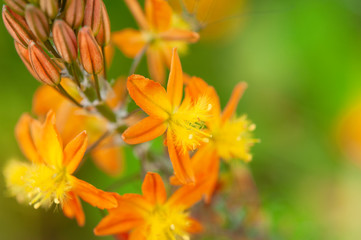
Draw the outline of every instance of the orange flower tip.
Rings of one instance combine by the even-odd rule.
[[[41,9],[50,19],[54,19],[58,14],[59,9],[58,0],[40,0],[39,3]]]
[[[83,21],[84,17],[84,8],[85,10],[84,0],[67,0],[64,12],[64,19],[68,24],[70,26],[74,29],[76,29],[80,27]]]
[[[31,64],[35,73],[37,74],[39,80],[48,85],[58,85],[61,79],[60,72],[60,70],[55,63],[34,41],[30,41],[29,46],[29,53]]]
[[[111,32],[110,21],[106,7],[104,3],[102,1],[102,16],[101,25],[98,33],[96,37],[97,42],[102,46],[105,46],[109,44],[111,37]]]
[[[70,63],[76,60],[78,56],[77,42],[75,33],[72,29],[65,21],[61,20],[56,20],[53,25],[53,36],[55,45],[60,55],[61,55],[65,62]]]
[[[28,3],[24,0],[4,0],[5,4],[6,4],[15,12],[20,15],[24,15],[25,8]]]
[[[14,40],[14,42],[15,48],[19,56],[28,70],[34,78],[40,81],[38,78],[37,74],[34,71],[31,65],[31,62],[29,57],[29,53],[28,49],[22,46],[21,44]]]
[[[45,42],[48,38],[50,33],[50,29],[47,17],[46,16],[43,11],[33,5],[30,4],[26,6],[25,13],[25,17],[26,21],[34,35],[43,42]]]
[[[89,26],[94,34],[95,37],[98,33],[100,29],[102,20],[102,0],[87,0],[86,2],[84,16],[84,26]]]

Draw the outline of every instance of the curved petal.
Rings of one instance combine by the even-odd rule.
[[[127,85],[128,90],[130,95],[137,105],[145,111],[149,115],[161,119],[166,119],[169,117],[171,110],[171,105],[166,92],[164,88],[160,84],[153,81],[145,78],[139,75],[133,75],[128,78]]]
[[[222,116],[222,122],[224,122],[230,118],[234,113],[235,112],[239,101],[247,87],[247,84],[244,82],[240,82],[242,83],[237,84],[233,91],[230,99],[227,105],[223,111]]]
[[[148,172],[145,177],[144,181],[142,185],[142,191],[143,195],[150,203],[155,204],[164,204],[167,198],[166,190],[163,182],[159,174],[155,173]]]
[[[41,161],[36,148],[31,134],[31,130],[30,128],[32,120],[31,116],[27,114],[23,114],[19,120],[15,128],[15,136],[22,151],[25,156],[31,161],[35,163],[40,163]]]
[[[164,120],[160,120],[152,117],[147,117],[142,120],[136,124],[130,127],[124,132],[122,136],[124,141],[129,144],[137,144],[149,141],[154,139],[160,136],[166,131],[167,127],[167,125]]]
[[[146,14],[147,19],[152,28],[160,32],[169,29],[171,25],[172,14],[172,10],[167,1],[163,0],[146,0],[145,4]]]
[[[201,223],[196,220],[192,218],[188,218],[187,221],[188,222],[186,232],[193,234],[202,232],[204,229]]]
[[[183,150],[177,148],[174,144],[174,139],[172,132],[168,130],[167,133],[167,143],[170,159],[172,163],[175,175],[182,184],[193,184],[195,181],[195,179],[193,171],[189,157],[188,152],[184,152]]]
[[[135,214],[130,214],[122,215],[110,214],[102,219],[99,224],[95,227],[94,232],[95,235],[100,236],[124,233],[128,232],[142,224],[144,221],[144,219],[139,217]]]
[[[83,131],[67,144],[64,150],[64,158],[63,165],[68,167],[67,168],[68,172],[71,174],[76,170],[79,164],[82,160],[87,146],[87,132]]]
[[[85,216],[79,199],[73,192],[69,192],[66,200],[63,204],[63,211],[64,215],[71,219],[75,217],[79,226],[84,226],[85,222]]]
[[[101,209],[109,209],[117,207],[117,201],[114,195],[116,195],[113,193],[105,192],[84,181],[81,180],[74,177],[71,178],[71,179],[73,183],[73,190],[75,194],[76,194],[85,201],[92,205]]]
[[[183,41],[191,43],[194,43],[198,41],[200,37],[198,33],[192,31],[181,29],[170,29],[169,31],[163,32],[159,34],[161,38],[167,41]]]
[[[165,80],[165,63],[163,51],[159,47],[150,46],[147,50],[146,55],[147,53],[147,58],[148,68],[150,75],[155,81],[160,83],[163,84]]]
[[[114,32],[112,34],[112,42],[122,51],[124,55],[130,58],[135,58],[138,53],[145,47],[146,41],[143,35],[140,31],[132,29],[125,29],[120,31]]]
[[[182,99],[183,93],[183,73],[181,63],[176,48],[173,49],[171,64],[170,71],[167,88],[167,93],[168,97],[170,100],[173,108],[178,107],[180,104]]]

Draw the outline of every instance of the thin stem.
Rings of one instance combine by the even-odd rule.
[[[65,96],[67,98],[77,106],[81,108],[84,108],[84,106],[77,102],[66,90],[62,87],[60,83],[55,87],[63,96]]]
[[[101,101],[102,101],[101,94],[100,90],[99,79],[97,74],[93,74],[95,84],[95,88],[98,100]]]
[[[62,58],[61,57],[53,47],[49,40],[45,41],[44,43],[47,48],[54,56],[54,57],[58,58]]]
[[[129,175],[122,178],[116,181],[108,187],[107,186],[106,191],[112,191],[117,189],[127,183],[132,182],[130,181],[140,180],[141,176],[140,177],[140,173],[134,173],[136,174]]]
[[[129,76],[135,73],[136,70],[139,65],[139,64],[147,49],[149,45],[150,44],[148,44],[144,46],[141,50],[136,56],[133,61],[129,74]]]
[[[105,46],[102,46],[103,58],[103,67],[104,71],[103,69],[104,75],[104,79],[108,80],[107,79],[107,65],[105,53]]]
[[[74,62],[72,62],[71,65],[71,69],[76,83],[81,90],[81,84],[79,79],[78,74],[75,67],[76,63]]]
[[[87,154],[93,150],[105,139],[110,135],[110,132],[108,131],[106,131],[98,140],[88,147],[85,153],[86,154]]]

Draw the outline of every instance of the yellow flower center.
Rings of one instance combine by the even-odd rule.
[[[210,134],[208,134],[205,128],[205,123],[210,117],[209,111],[210,111],[212,107],[209,103],[206,97],[200,97],[197,102],[191,103],[189,99],[185,99],[182,104],[170,117],[168,121],[170,128],[174,135],[175,141],[175,145],[182,148],[184,151],[196,149],[202,142],[209,142]]]
[[[252,159],[252,155],[250,153],[250,148],[259,140],[252,138],[251,132],[255,129],[255,125],[248,120],[246,116],[242,116],[225,122],[222,126],[217,129],[212,129],[213,138],[212,139],[216,147],[219,156],[226,160],[230,160],[234,158],[239,159],[246,161],[250,161]]]
[[[7,184],[11,194],[17,197],[20,202],[24,202],[27,201],[37,209],[41,206],[50,207],[53,203],[61,205],[66,197],[67,192],[71,189],[70,174],[67,173],[65,168],[52,168],[43,164],[30,164],[18,162],[12,162],[5,170],[5,176]]]
[[[153,240],[190,240],[189,236],[186,230],[189,223],[188,218],[188,214],[181,210],[164,206],[157,205],[154,209],[152,213],[148,216],[147,222],[149,226],[148,238],[146,239]]]

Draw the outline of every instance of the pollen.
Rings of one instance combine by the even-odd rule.
[[[239,159],[243,160],[247,162],[251,160],[252,156],[250,152],[250,148],[260,140],[254,139],[251,132],[255,129],[255,125],[248,120],[246,116],[243,116],[238,118],[234,118],[229,121],[225,122],[219,129],[215,129],[212,131],[213,135],[214,135],[212,139],[214,142],[216,147],[219,154],[224,160]]]

